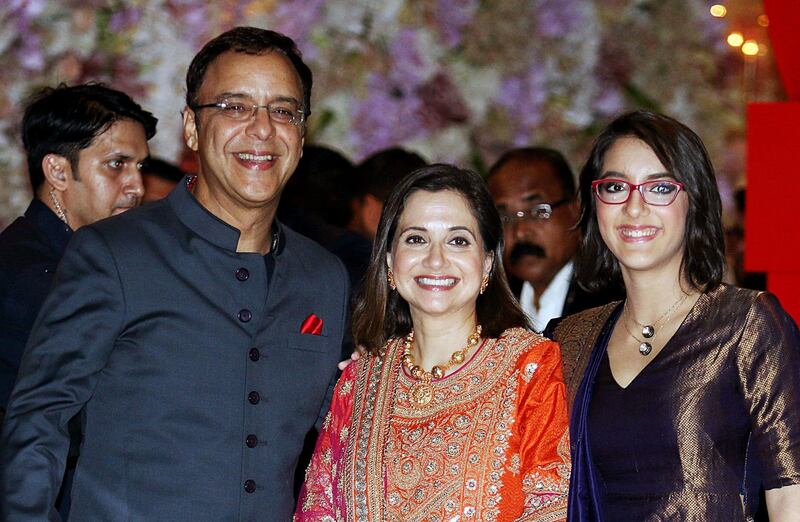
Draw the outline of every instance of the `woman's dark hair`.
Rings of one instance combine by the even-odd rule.
[[[725,269],[724,240],[721,215],[722,209],[713,167],[701,139],[688,127],[668,116],[646,111],[633,111],[616,118],[599,135],[580,174],[581,215],[579,225],[583,235],[576,265],[577,277],[583,287],[591,291],[623,286],[619,264],[602,239],[597,222],[596,201],[590,184],[602,175],[605,155],[619,138],[636,138],[650,147],[667,171],[683,184],[689,200],[685,232],[685,243],[681,266],[682,273],[695,289],[712,289],[720,283]]]
[[[292,39],[278,32],[252,27],[236,27],[207,42],[193,59],[188,69],[186,79],[186,105],[191,108],[195,107],[198,103],[197,94],[201,86],[208,67],[218,56],[227,52],[234,52],[252,55],[261,55],[274,51],[280,52],[289,59],[298,75],[303,89],[303,102],[306,116],[311,115],[311,103],[312,73],[308,66],[303,62],[301,53]]]
[[[54,154],[65,157],[70,163],[74,178],[78,179],[78,159],[80,151],[89,147],[95,139],[119,120],[130,120],[141,124],[148,140],[156,134],[157,119],[125,93],[96,83],[71,86],[61,84],[54,88],[47,87],[39,91],[30,98],[25,109],[22,121],[22,139],[27,158],[28,170],[32,188],[35,192],[43,183],[45,178],[41,163],[47,154]]]
[[[413,328],[408,303],[395,291],[390,290],[387,280],[387,252],[391,251],[397,225],[409,196],[418,191],[436,192],[453,191],[465,199],[478,224],[485,251],[493,253],[493,263],[487,288],[483,294],[478,296],[476,307],[478,320],[483,329],[483,334],[489,337],[497,337],[507,328],[518,326],[528,327],[528,320],[510,290],[502,263],[503,231],[501,220],[484,180],[474,172],[443,164],[433,164],[414,171],[399,183],[389,195],[382,213],[365,282],[353,315],[353,334],[355,343],[366,348],[369,352],[376,352],[388,339],[404,336]]]

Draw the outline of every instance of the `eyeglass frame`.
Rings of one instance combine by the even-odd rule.
[[[553,203],[542,203],[538,204],[526,211],[517,211],[512,213],[500,212],[501,221],[504,225],[511,224],[518,221],[523,221],[546,222],[552,218],[553,210],[572,200],[572,198],[564,198]],[[536,210],[536,214],[532,213]]]
[[[653,206],[668,206],[674,203],[681,191],[685,191],[685,185],[681,182],[669,179],[651,180],[636,184],[631,183],[625,180],[614,178],[604,178],[592,181],[591,185],[594,196],[601,202],[608,205],[618,205],[627,203],[634,191],[638,191],[644,203]],[[647,185],[657,184],[658,183],[667,183],[679,187],[672,199],[667,203],[652,203],[648,201],[643,188]],[[627,196],[623,201],[615,202],[610,202],[603,200],[599,193],[599,185],[608,182],[622,183],[630,187]]]
[[[254,119],[259,109],[263,108],[267,110],[268,116],[272,122],[280,124],[288,124],[299,127],[304,125],[307,114],[305,109],[301,104],[298,108],[292,120],[284,122],[274,120],[272,116],[272,111],[270,111],[270,106],[281,102],[274,102],[263,105],[253,103],[224,101],[225,100],[216,102],[204,104],[196,104],[189,107],[194,111],[206,108],[217,108],[223,116],[233,121],[245,122]],[[242,105],[249,108],[250,113],[249,116],[239,119],[224,111],[230,105]]]

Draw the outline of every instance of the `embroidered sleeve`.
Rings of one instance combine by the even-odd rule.
[[[570,467],[567,406],[562,373],[559,347],[555,342],[545,341],[522,358],[520,369],[519,422],[518,426],[520,441],[519,460],[524,500],[524,514],[517,520],[532,521],[557,521],[566,520]]]
[[[307,469],[305,478],[294,517],[295,522],[332,522],[346,520],[345,504],[339,490],[342,486],[339,481],[346,451],[353,406],[353,388],[358,364],[353,363],[346,368],[336,386],[330,408],[324,420],[311,461]]]

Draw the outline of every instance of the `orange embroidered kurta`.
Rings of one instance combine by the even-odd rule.
[[[433,381],[434,399],[421,408],[409,402],[409,389],[416,382],[401,365],[402,340],[391,340],[379,356],[366,356],[346,369],[336,387],[332,404],[319,437],[294,518],[298,521],[499,521],[522,520],[544,521],[565,520],[570,467],[567,410],[558,345],[522,328],[508,329],[499,339],[486,339],[468,362],[453,374]]]

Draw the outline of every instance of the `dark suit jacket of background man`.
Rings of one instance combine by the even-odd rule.
[[[332,392],[347,306],[347,275],[340,261],[315,243],[278,224],[279,241],[272,254],[236,253],[239,233],[204,209],[182,183],[168,198],[82,228],[75,233],[57,273],[55,283],[31,335],[8,410],[0,450],[0,494],[7,519],[9,511],[28,520],[45,520],[60,479],[48,469],[48,460],[56,459],[62,467],[67,448],[66,421],[84,407],[84,441],[72,490],[72,520],[201,521],[289,520],[294,508],[292,486],[295,464],[306,433],[323,419]],[[301,325],[313,313],[323,321],[322,335],[301,334]]]
[[[0,233],[0,427],[2,424],[6,407],[18,372],[23,352],[35,320],[52,285],[57,266],[72,235],[72,230],[64,223],[39,199],[34,198],[23,215],[19,217]],[[69,491],[77,457],[80,439],[80,419],[76,416],[69,425],[72,441],[62,495],[57,505],[61,514],[66,516],[69,506]]]
[[[18,371],[21,357],[36,317],[51,287],[56,268],[72,234],[71,229],[65,224],[40,200],[34,198],[23,216],[19,217],[0,233],[0,411],[4,412]]]
[[[587,309],[606,304],[610,302],[624,298],[624,290],[605,290],[601,292],[594,293],[590,293],[581,288],[574,276],[571,281],[566,295],[561,317],[565,317]],[[514,277],[509,275],[509,283],[515,298],[519,299],[523,281]]]

